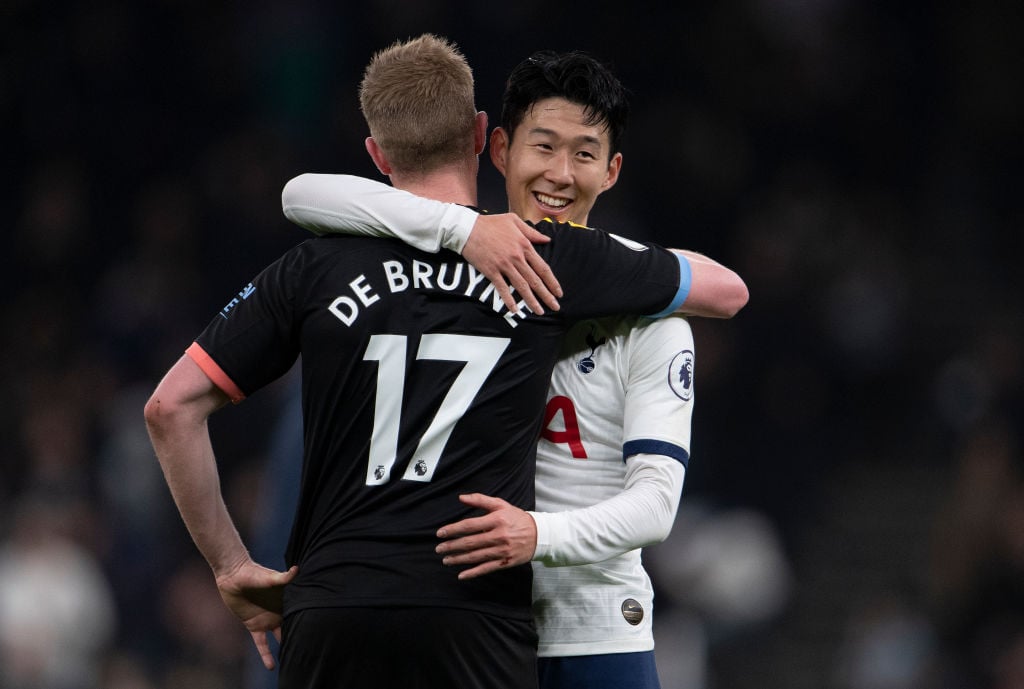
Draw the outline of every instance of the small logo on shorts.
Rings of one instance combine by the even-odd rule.
[[[621,605],[621,611],[624,618],[630,625],[637,626],[643,619],[644,615],[644,611],[640,603],[634,599],[630,598],[623,601]]]

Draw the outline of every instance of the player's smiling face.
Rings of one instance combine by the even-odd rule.
[[[609,157],[610,144],[608,132],[602,125],[585,124],[584,107],[559,98],[550,98],[538,102],[526,113],[510,141],[506,132],[498,127],[491,136],[491,157],[495,165],[505,176],[510,210],[527,220],[536,222],[546,217],[585,225],[590,211],[598,196],[616,183],[621,164],[621,153]]]

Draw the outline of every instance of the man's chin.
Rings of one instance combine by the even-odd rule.
[[[555,222],[564,223],[573,221],[572,215],[565,209],[557,211],[546,209],[536,209],[536,208],[531,211],[531,215],[537,216],[540,219],[549,219]]]

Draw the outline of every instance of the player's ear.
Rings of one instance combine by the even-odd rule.
[[[496,127],[491,134],[490,145],[490,156],[493,164],[501,173],[504,177],[506,174],[506,167],[509,144],[508,136],[504,129],[500,127]]]
[[[392,173],[391,166],[382,150],[372,136],[365,139],[365,147],[375,165],[382,174],[389,177]]]
[[[605,179],[601,186],[601,192],[605,191],[611,188],[616,183],[621,170],[621,167],[623,158],[621,152],[614,155],[610,161]]]
[[[487,141],[487,132],[488,118],[486,112],[480,110],[476,115],[474,123],[474,154],[479,155],[483,152]]]

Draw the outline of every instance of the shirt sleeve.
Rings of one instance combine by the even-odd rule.
[[[217,385],[237,403],[287,372],[298,358],[299,344],[294,305],[294,291],[300,275],[309,268],[303,258],[303,246],[290,251],[266,268],[232,298],[210,322],[197,338],[188,353]]]
[[[555,223],[546,219],[534,225],[537,229],[552,237],[552,242],[534,247],[559,278],[564,291],[559,314],[564,318],[574,321],[607,316],[659,314],[678,301],[681,289],[689,277],[681,272],[681,263],[675,254],[664,248],[650,243],[633,241],[602,230],[564,223]]]
[[[379,237],[393,237],[421,250],[433,253],[445,248],[461,254],[478,215],[476,211],[461,205],[423,198],[383,183],[355,176],[307,173],[291,179],[282,190],[282,208],[285,216],[294,223],[319,235],[334,233]]]
[[[529,512],[537,524],[537,546],[533,559],[551,566],[577,565],[603,561],[632,550],[663,541],[670,532],[679,503],[685,476],[685,466],[671,457],[649,454],[636,454],[627,463],[624,490],[618,495],[586,508],[556,513]]]
[[[694,381],[696,360],[693,333],[688,320],[681,316],[671,316],[660,320],[636,319],[628,337],[623,415],[623,459],[635,453],[653,453],[667,455],[686,465],[689,459],[695,387]]]

